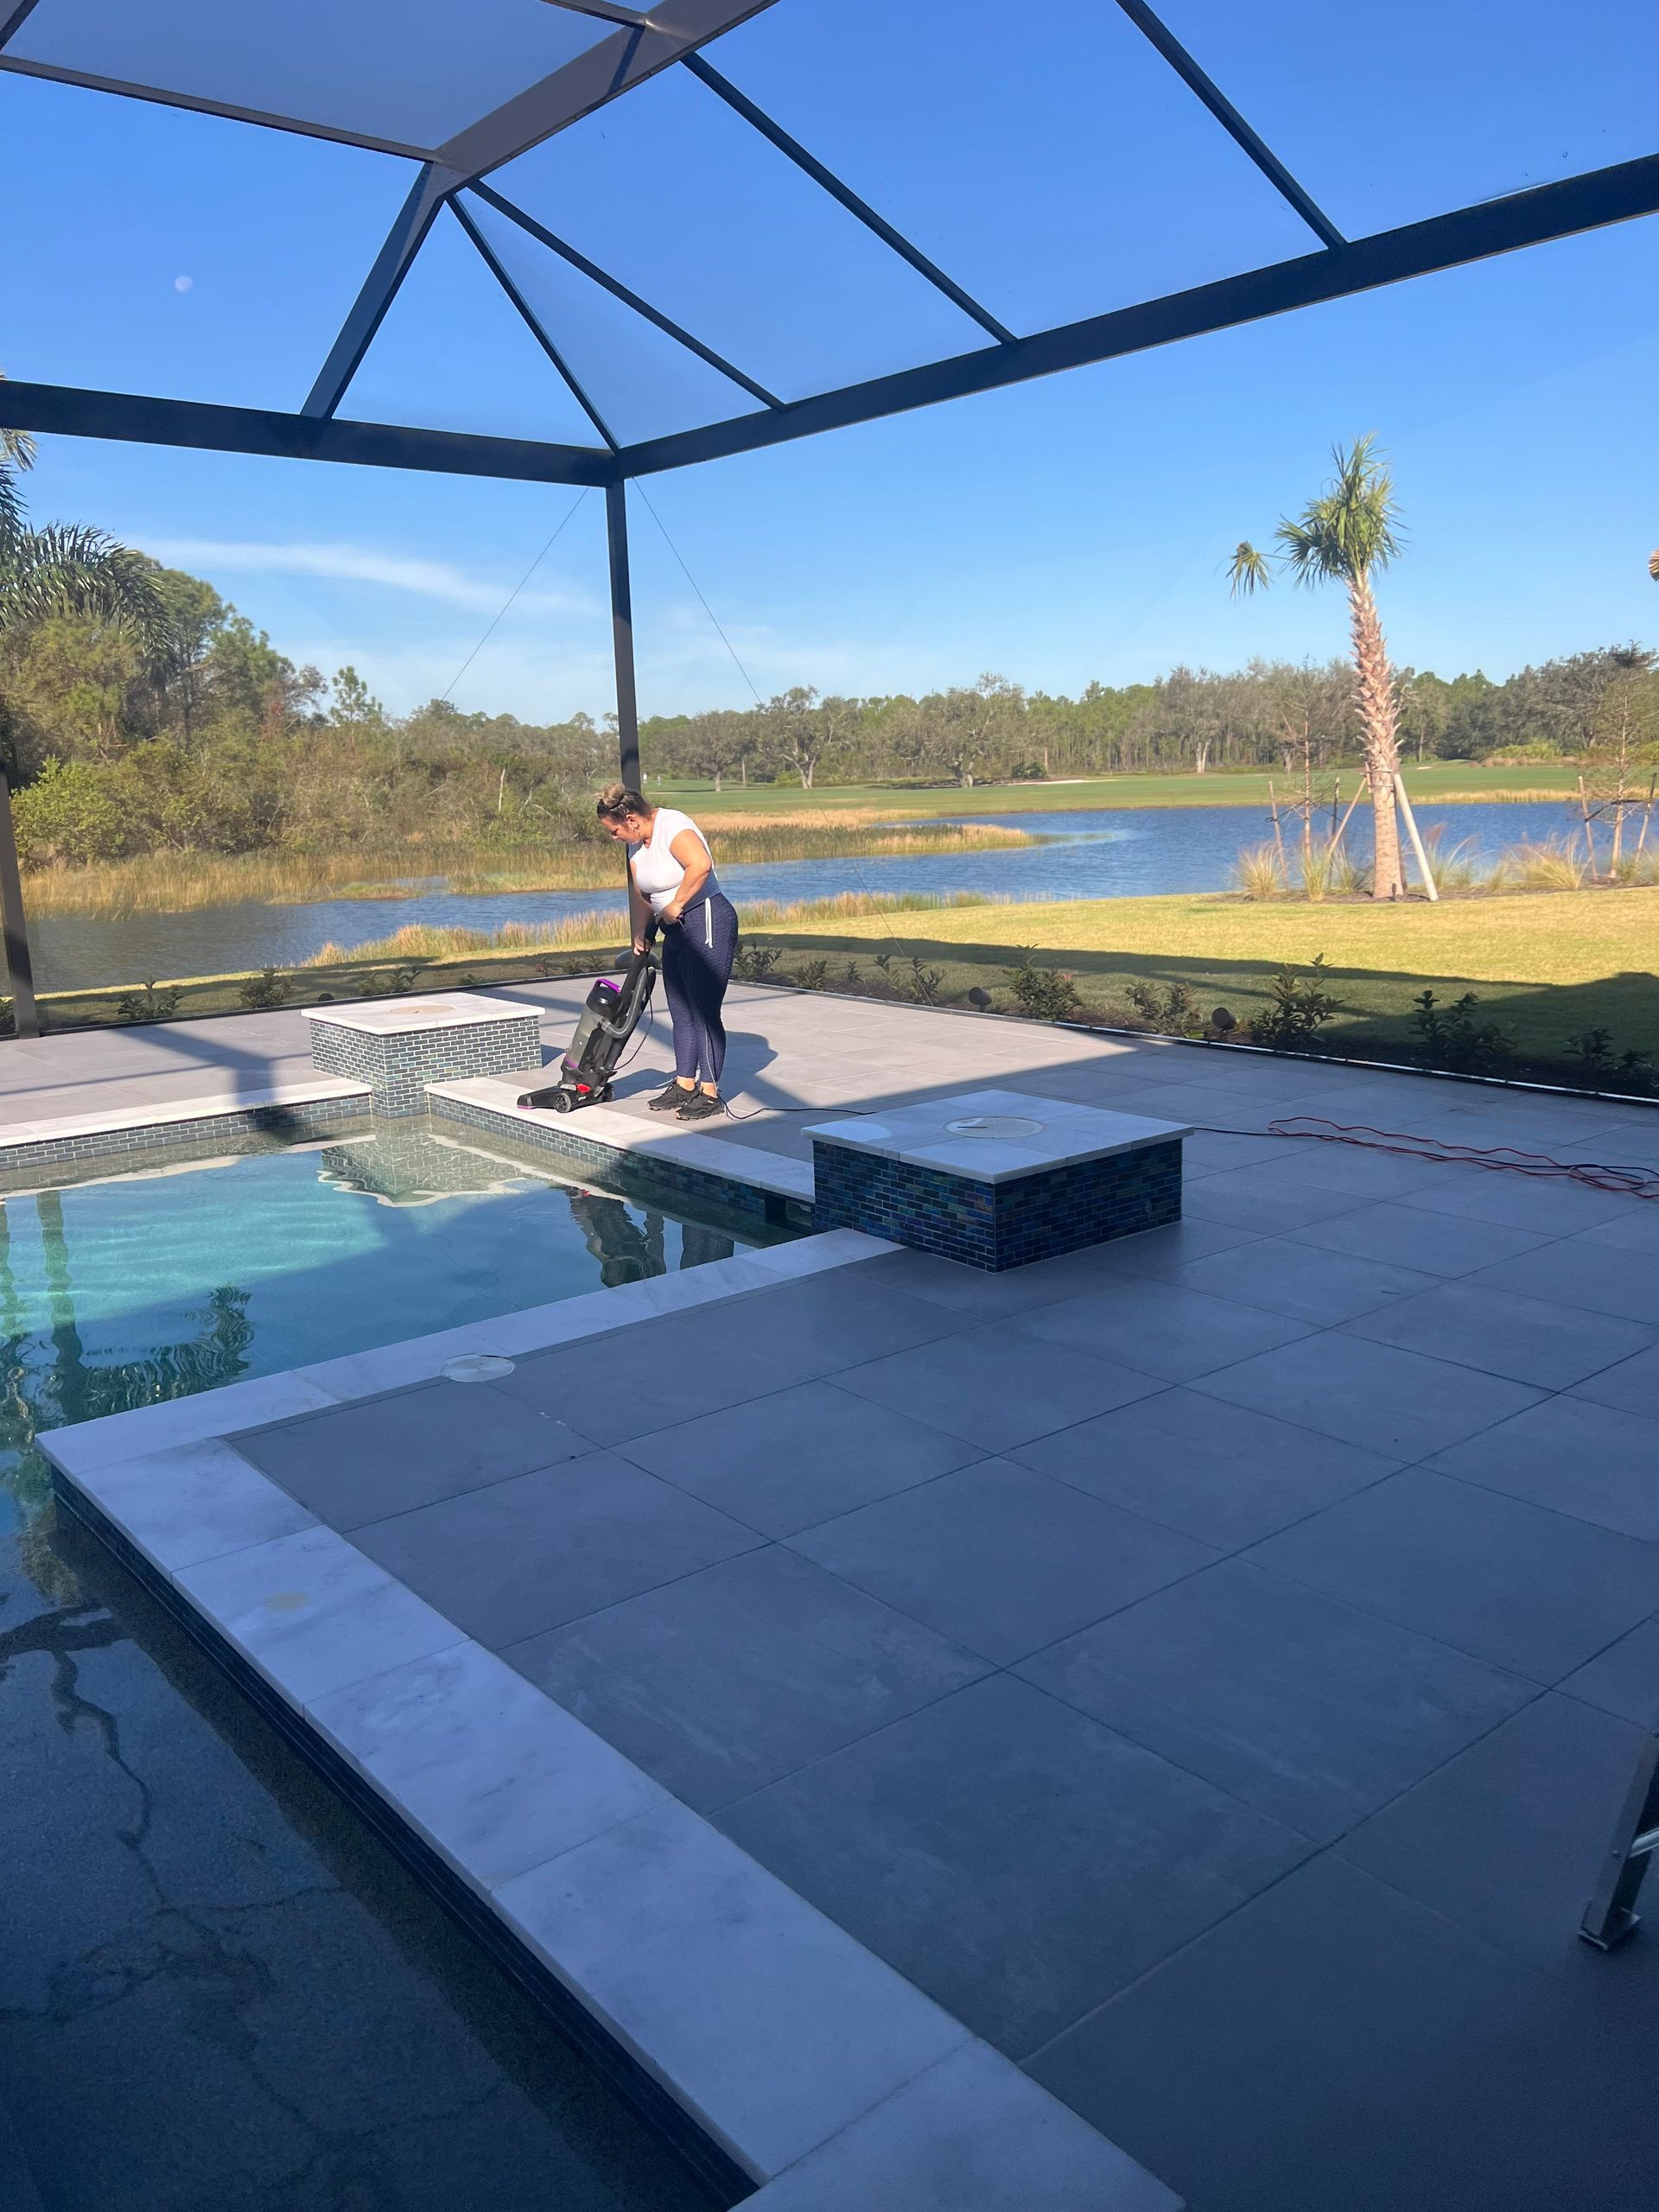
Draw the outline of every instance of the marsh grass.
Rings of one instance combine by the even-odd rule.
[[[1659,884],[1659,850],[1625,857],[1612,880],[1594,873],[1578,834],[1515,844],[1489,863],[1477,858],[1472,838],[1446,848],[1438,829],[1426,838],[1436,884],[1442,898],[1485,897],[1535,892],[1562,892],[1646,887]],[[1318,849],[1305,859],[1297,855],[1298,880],[1291,881],[1273,842],[1242,849],[1234,865],[1234,891],[1247,900],[1351,900],[1370,896],[1370,868],[1343,849]],[[1414,874],[1412,897],[1421,896]]]
[[[620,911],[593,910],[535,924],[511,921],[493,931],[413,923],[384,938],[347,947],[332,942],[321,948],[305,965],[312,968],[384,962],[431,963],[470,957],[534,955],[566,949],[609,946],[619,943],[627,926]],[[988,906],[998,903],[965,892],[950,894],[909,893],[899,895],[843,893],[831,899],[802,902],[753,901],[739,907],[744,928],[816,922],[836,922],[869,915]]]
[[[406,847],[384,853],[226,856],[164,855],[90,867],[32,870],[25,880],[29,912],[118,919],[147,912],[176,913],[223,905],[310,903],[342,899],[410,899],[428,894],[435,885],[461,894],[613,888],[620,882],[621,858],[611,842],[566,841],[551,848],[483,852],[478,848]],[[861,857],[906,857],[1018,849],[1048,841],[1030,832],[980,823],[844,822],[791,817],[718,827],[718,858],[730,864]]]
[[[1247,899],[1256,901],[1274,900],[1289,895],[1289,887],[1277,847],[1269,842],[1241,849],[1235,864],[1234,877],[1236,888]]]

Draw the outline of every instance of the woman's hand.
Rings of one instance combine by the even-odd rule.
[[[671,902],[659,911],[658,918],[660,924],[664,925],[677,924],[682,919],[683,906],[678,899]]]
[[[632,941],[632,950],[635,956],[640,956],[644,954],[646,949],[646,943],[643,935],[636,935]]]

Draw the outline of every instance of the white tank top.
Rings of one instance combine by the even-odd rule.
[[[659,806],[654,815],[650,842],[629,846],[630,864],[636,887],[658,914],[677,893],[686,870],[671,850],[673,840],[683,831],[690,829],[709,851],[707,841],[698,826],[683,811]],[[712,869],[703,887],[704,895],[711,895],[720,889]]]

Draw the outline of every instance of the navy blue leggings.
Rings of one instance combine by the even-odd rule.
[[[663,976],[673,1027],[677,1076],[690,1080],[717,1084],[723,1065],[727,1038],[721,1011],[736,950],[739,929],[735,911],[723,893],[715,893],[688,910],[678,925],[671,925],[663,933]]]

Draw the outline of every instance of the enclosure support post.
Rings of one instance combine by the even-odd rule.
[[[1598,1882],[1580,1929],[1580,1936],[1599,1949],[1611,1950],[1631,1933],[1639,1920],[1634,1907],[1649,1861],[1659,1850],[1659,1738],[1649,1738],[1643,1746]]]
[[[626,482],[620,478],[606,486],[607,518],[612,605],[620,772],[621,783],[632,791],[641,789],[626,517]]]
[[[12,1000],[13,1033],[17,1039],[35,1039],[40,1035],[26,918],[14,831],[10,784],[0,772],[0,931],[3,935]]]

